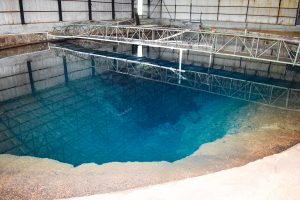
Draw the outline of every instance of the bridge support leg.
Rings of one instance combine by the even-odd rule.
[[[210,69],[213,65],[214,61],[214,54],[212,53],[210,53],[209,62],[209,67]]]
[[[178,69],[179,67],[179,72],[178,77],[179,75],[178,80],[178,84],[181,84],[181,80],[182,76],[181,78],[182,66],[182,57],[183,51],[184,50],[180,49],[179,54],[179,65]]]
[[[143,57],[143,46],[141,45],[138,46],[137,57]]]

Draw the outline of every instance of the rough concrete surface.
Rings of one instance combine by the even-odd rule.
[[[255,161],[244,166],[222,171],[216,173],[174,182],[126,191],[114,193],[77,198],[72,198],[72,200],[120,200],[118,199],[127,200],[141,199],[148,200],[169,200],[190,199],[188,200],[209,199],[211,200],[216,199],[234,199],[238,200],[243,199],[260,200],[298,200],[300,196],[300,143],[290,149],[279,154],[266,157],[260,160]]]
[[[196,152],[185,158],[172,163],[166,162],[144,162],[110,163],[99,165],[90,163],[81,165],[77,167],[53,160],[22,156],[0,155],[0,193],[2,199],[52,199],[76,197],[131,189],[194,177],[244,165],[248,163],[272,154],[281,152],[295,145],[300,142],[299,112],[290,112],[283,110],[253,105],[236,112],[248,113],[249,119],[246,124],[240,124],[240,133],[230,134],[213,142],[202,145]],[[299,186],[297,180],[292,181],[295,186],[279,188],[283,190],[271,189],[285,183],[279,181],[290,179],[290,173],[295,174],[296,179],[299,172],[293,165],[299,165],[299,158],[293,160],[281,160],[276,156],[273,164],[264,164],[256,169],[255,165],[249,164],[254,167],[243,172],[243,168],[235,174],[235,178],[231,180],[225,179],[230,175],[222,175],[218,184],[214,182],[221,175],[211,175],[216,178],[203,178],[207,181],[207,188],[201,192],[211,191],[211,195],[224,194],[228,191],[237,190],[237,195],[242,193],[248,186],[250,192],[245,194],[245,198],[259,187],[257,197],[268,197],[269,191],[278,192],[278,198],[288,192],[299,194],[295,187]],[[172,193],[162,189],[165,199]],[[175,196],[180,195],[180,191],[185,195],[189,190],[178,190]],[[256,179],[264,174],[264,171],[271,173],[264,175],[269,178]],[[266,185],[273,180],[278,182],[273,185]],[[283,153],[281,157],[286,157],[290,153]],[[277,163],[283,171],[277,171]],[[240,187],[237,186],[238,180],[242,181]],[[217,185],[213,188],[209,188],[209,182],[211,186]],[[268,163],[269,157],[264,162]],[[200,181],[200,185],[206,181]],[[266,193],[264,193],[264,188],[266,186]],[[169,183],[176,185],[180,183]],[[292,158],[296,155],[292,153]],[[195,186],[190,188],[195,190]],[[296,151],[299,152],[299,146]],[[155,197],[155,193],[151,197]]]

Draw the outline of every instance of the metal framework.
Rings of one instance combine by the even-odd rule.
[[[183,70],[180,68],[173,68],[169,66],[164,66],[152,63],[146,62],[142,60],[119,57],[111,55],[109,56],[95,53],[91,53],[84,51],[70,49],[57,46],[50,46],[58,55],[62,56],[70,54],[86,59],[90,59],[91,55],[96,62],[95,67],[112,71],[137,77],[166,83],[203,91],[224,96],[262,104],[274,107],[287,109],[300,110],[300,89],[294,89],[268,84],[261,83],[240,79],[208,73],[187,70]]]
[[[188,50],[196,52],[206,53],[212,55],[219,55],[232,57],[245,58],[252,60],[263,61],[274,63],[285,64],[295,66],[300,66],[300,57],[299,53],[300,49],[300,41],[267,35],[248,34],[225,32],[224,33],[204,31],[197,31],[178,29],[151,27],[114,26],[108,25],[79,24],[72,24],[72,25],[56,27],[54,28],[53,32],[48,34],[48,37],[54,39],[59,39],[63,38],[68,39],[82,39],[122,43],[131,44],[172,49],[180,49],[184,51]]]

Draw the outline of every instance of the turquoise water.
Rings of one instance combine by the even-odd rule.
[[[137,161],[141,162],[162,161],[173,162],[184,158],[192,154],[203,144],[214,141],[227,135],[237,133],[242,124],[247,120],[247,115],[243,109],[249,102],[221,96],[222,95],[251,100],[258,98],[257,92],[250,95],[248,85],[240,85],[229,78],[223,77],[219,78],[187,72],[180,74],[173,70],[177,65],[177,59],[162,60],[155,49],[148,51],[146,57],[137,57],[131,46],[118,46],[118,53],[115,52],[116,48],[109,45],[95,45],[98,50],[68,44],[67,48],[78,50],[84,53],[67,53],[53,50],[0,59],[0,153],[48,158],[75,165],[93,162],[99,164],[111,162],[118,162]],[[209,73],[220,74],[225,70],[209,69],[197,66],[197,70],[205,70]],[[161,63],[170,66],[172,70],[155,66]],[[83,54],[87,52],[97,53],[98,57]],[[134,61],[142,61],[150,64],[143,65],[134,63]],[[199,90],[210,91],[221,95],[210,94]],[[185,64],[184,68],[194,66]],[[123,61],[125,58],[131,62]]]
[[[91,162],[99,164],[116,161],[120,162],[133,161],[175,161],[190,155],[199,148],[202,144],[213,141],[224,136],[228,131],[232,133],[238,128],[238,122],[232,119],[239,117],[234,113],[247,103],[241,101],[167,84],[137,78],[112,72],[107,72],[99,75],[76,80],[48,89],[40,91],[30,95],[20,97],[1,103],[1,110],[6,113],[1,116],[1,133],[6,136],[0,144],[2,153],[9,153],[19,155],[28,155],[45,158],[49,158],[76,165]]]
[[[68,43],[60,46],[68,50],[54,49],[0,59],[0,153],[48,158],[75,165],[93,162],[99,164],[114,162],[138,161],[142,162],[161,161],[173,162],[184,158],[192,154],[203,144],[214,141],[228,134],[235,134],[246,122],[249,113],[245,113],[245,106],[255,113],[248,101],[252,101],[266,104],[266,100],[280,106],[286,106],[287,102],[285,89],[271,85],[265,85],[260,83],[271,83],[290,86],[291,82],[258,77],[252,75],[196,65],[198,58],[184,56],[183,71],[179,72],[175,70],[178,66],[178,59],[173,52],[162,53],[160,49],[154,48],[144,48],[144,57],[136,57],[136,47],[131,45],[89,44],[85,41],[83,46]],[[295,95],[288,95],[289,100],[296,97],[296,101],[290,101],[289,105],[299,101]]]

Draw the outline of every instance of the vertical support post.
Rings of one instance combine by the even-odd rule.
[[[160,19],[162,19],[162,10],[163,0],[160,0],[160,9],[161,7],[160,12]]]
[[[272,66],[272,62],[269,62],[268,67],[268,73],[267,71],[268,75],[268,78],[270,78],[270,71]],[[273,49],[271,49],[271,51],[270,55],[273,56]]]
[[[218,4],[217,15],[217,22],[219,20],[219,16],[220,4],[220,0],[218,0]]]
[[[148,7],[148,11],[147,9],[148,13],[147,18],[150,19],[151,15],[150,17],[151,13],[150,15],[150,10],[151,0],[148,0],[147,3]]]
[[[92,4],[91,0],[88,0],[88,6],[89,18],[90,22],[92,19]]]
[[[176,22],[176,18],[177,8],[177,0],[175,0],[175,8],[174,19]]]
[[[63,21],[62,10],[62,5],[61,0],[57,0],[58,2],[58,11],[59,17],[59,21]]]
[[[183,51],[184,50],[180,49],[179,54],[179,65],[178,69],[179,67],[179,72],[178,77],[179,75],[178,80],[178,84],[181,84],[181,80],[182,76],[181,78],[182,66],[182,57]]]
[[[96,75],[95,70],[95,63],[94,56],[91,56],[91,61],[92,73],[92,77],[95,77],[95,73]]]
[[[277,15],[276,24],[278,24],[279,17],[280,13],[281,5],[281,0],[279,0],[278,9]]]
[[[209,61],[209,68],[211,68],[213,64],[213,55],[211,51]]]
[[[113,59],[114,66],[118,66],[116,65],[118,64],[116,59]],[[117,47],[115,46],[113,46],[113,52],[117,52]]]
[[[190,23],[192,20],[192,2],[190,2]]]
[[[138,46],[137,57],[143,57],[143,46],[141,45]]]
[[[184,50],[180,49],[179,54],[179,71],[181,71],[182,67],[182,57],[183,51]]]
[[[112,5],[111,3],[112,9],[112,19],[115,20],[115,0],[112,0]]]
[[[32,94],[35,94],[36,89],[35,91],[34,81],[32,73],[31,61],[27,61],[27,66],[30,83],[31,89]]]
[[[295,21],[295,26],[298,25],[300,25],[300,2],[299,0],[298,5]]]
[[[131,51],[132,55],[135,55],[137,53],[136,46],[137,45],[132,44],[131,47]]]
[[[151,47],[147,46],[147,56],[149,59],[150,55],[150,48]]]
[[[65,84],[67,85],[69,81],[68,75],[68,71],[67,62],[66,56],[63,56],[63,62],[64,70]]]
[[[213,37],[211,49],[210,54],[209,63],[209,67],[210,69],[213,65],[214,61],[214,55],[216,44],[215,45],[216,41],[216,37],[218,36],[214,35]]]
[[[134,9],[134,0],[131,0],[131,17],[133,20],[135,16]]]
[[[270,77],[270,72],[272,64],[272,62],[269,62],[268,67],[268,72],[267,70],[268,76],[269,79]]]
[[[248,20],[248,16],[249,6],[250,0],[248,0],[247,5],[246,14],[245,18],[245,22],[246,24]]]
[[[20,15],[21,23],[21,24],[25,24],[24,10],[23,7],[23,0],[19,0]]]

